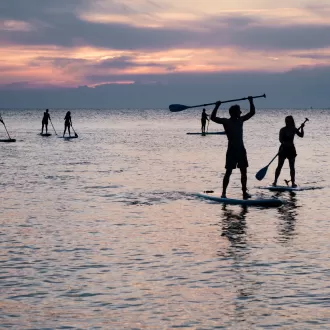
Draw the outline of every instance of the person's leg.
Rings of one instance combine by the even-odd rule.
[[[42,129],[41,134],[43,134],[44,127],[44,123],[42,121]]]
[[[70,130],[70,126],[69,124],[68,129],[69,136],[71,136]]]
[[[275,187],[277,184],[277,182],[283,166],[285,159],[284,157],[280,156],[278,156],[278,165],[275,171],[275,178],[273,184]]]
[[[291,180],[292,187],[297,187],[297,185],[295,183],[295,157],[288,159],[289,161],[290,172]]]
[[[223,180],[223,185],[222,196],[220,197],[225,198],[226,198],[226,192],[229,182],[232,171],[232,169],[226,169],[226,170]]]
[[[63,138],[66,132],[67,126],[65,125],[63,136]]]
[[[243,195],[243,199],[247,199],[251,197],[251,196],[247,191],[247,169],[246,167],[242,167],[240,168],[241,176],[241,182]]]
[[[48,133],[48,123],[45,124],[46,134]]]
[[[241,176],[241,180],[242,190],[243,192],[247,190],[247,168],[240,168]]]

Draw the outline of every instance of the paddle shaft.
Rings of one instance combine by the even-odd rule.
[[[245,97],[244,98],[228,100],[224,101],[221,101],[221,104],[226,103],[234,102],[239,101],[246,100],[249,98]],[[206,104],[193,106],[189,106],[188,108],[192,108],[204,106],[214,105],[218,102],[214,102],[212,103]],[[265,94],[257,96],[255,96],[251,97],[254,99],[254,98],[258,98],[265,97]]]
[[[9,134],[5,124],[2,118],[1,117],[0,115],[1,121],[2,122],[4,126],[8,136],[11,141],[11,138]]]
[[[78,137],[78,136],[73,127],[72,122],[71,124],[72,129],[74,132],[76,137]]]
[[[174,112],[176,112],[192,108],[201,107],[203,107],[211,105],[214,105],[218,102],[213,102],[211,103],[198,105],[192,106],[188,106],[174,105],[170,105],[170,110]],[[234,102],[238,101],[247,100],[248,98],[249,97],[245,97],[243,98],[235,99],[223,101],[221,101],[221,104],[226,103]],[[182,109],[176,110],[171,110],[171,106],[177,106],[182,107]],[[264,97],[265,99],[266,95],[264,93],[263,95],[255,96],[251,97],[254,99],[255,98],[259,98]]]
[[[56,131],[54,127],[50,118],[49,118],[54,131],[56,135],[57,135]]]

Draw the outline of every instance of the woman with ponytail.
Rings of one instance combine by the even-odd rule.
[[[286,126],[282,128],[279,133],[279,140],[281,144],[278,155],[278,165],[275,172],[275,179],[273,183],[273,187],[277,185],[277,181],[284,163],[285,159],[288,159],[289,163],[290,170],[291,182],[293,188],[297,187],[295,180],[295,160],[297,155],[294,143],[294,139],[295,135],[297,135],[302,138],[304,137],[304,123],[297,129],[295,125],[295,122],[292,116],[287,116],[285,119]]]

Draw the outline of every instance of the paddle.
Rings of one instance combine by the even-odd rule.
[[[5,124],[1,116],[1,113],[0,116],[0,121],[4,126],[10,140],[12,140],[9,134]]]
[[[212,103],[199,105],[191,106],[187,106],[179,104],[172,104],[169,106],[169,110],[172,112],[177,112],[185,110],[191,108],[202,107],[216,104],[216,102],[214,102]],[[221,103],[228,103],[238,101],[246,100],[249,98],[245,97],[244,98],[228,100],[226,101],[221,101]],[[251,98],[259,98],[263,97],[266,98],[266,96],[264,93],[263,95],[255,96]]]
[[[54,131],[56,135],[57,135],[56,131],[54,127],[50,118],[49,119],[50,121]]]
[[[265,176],[267,172],[269,166],[274,160],[278,155],[278,152],[273,159],[268,163],[269,164],[257,172],[255,176],[257,180],[261,181]],[[306,122],[310,120],[307,118],[305,118],[305,121],[300,126],[298,129],[299,130],[305,123]]]
[[[78,139],[78,136],[73,127],[71,123],[72,130],[74,131],[76,139],[77,137]]]
[[[208,129],[210,121],[211,120],[208,120],[207,131],[208,133]]]

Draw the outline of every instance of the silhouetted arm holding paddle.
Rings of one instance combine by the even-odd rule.
[[[296,128],[296,133],[299,137],[303,138],[304,136],[304,128],[305,124],[303,123],[297,130]]]
[[[241,116],[242,121],[244,121],[248,120],[255,115],[255,107],[253,101],[253,97],[249,96],[248,98],[250,105],[250,109],[249,113],[248,113],[245,115]]]
[[[221,104],[221,101],[218,101],[215,103],[215,107],[212,112],[210,118],[212,121],[219,124],[223,124],[225,119],[226,118],[223,118],[217,117],[217,112]]]

